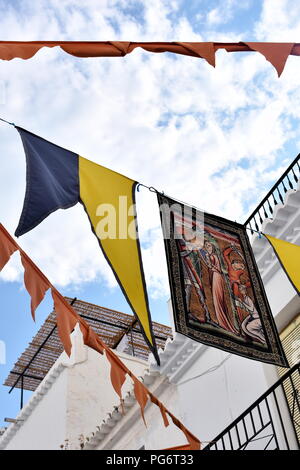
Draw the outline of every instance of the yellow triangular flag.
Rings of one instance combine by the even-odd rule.
[[[15,234],[19,236],[29,231],[35,227],[50,214],[59,209],[66,209],[75,205],[80,201],[83,205],[88,215],[93,231],[97,237],[101,248],[114,273],[119,284],[140,325],[142,334],[159,364],[159,358],[152,328],[138,235],[135,207],[135,188],[138,183],[124,176],[88,160],[75,153],[54,144],[24,129],[17,127],[22,139],[26,157],[27,167],[27,178],[26,191],[23,208],[18,227]]]
[[[278,259],[282,267],[286,273],[290,281],[294,287],[299,296],[300,294],[300,246],[285,241],[265,234],[264,235],[268,240],[273,248]]]
[[[104,255],[111,267],[128,302],[139,321],[144,338],[159,363],[159,359],[152,327],[141,257],[139,240],[137,234],[137,227],[135,207],[135,192],[136,182],[120,174],[79,156],[79,188],[80,198],[90,219],[93,231],[97,237]]]

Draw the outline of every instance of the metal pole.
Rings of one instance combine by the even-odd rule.
[[[57,326],[57,323],[52,329],[48,335],[39,347],[29,362],[26,366],[23,371],[15,382],[11,388],[8,393],[10,394],[12,391],[16,386],[20,379],[21,379],[22,387],[23,389],[23,377],[26,371],[30,366],[42,348],[46,343],[50,337],[51,337]],[[71,302],[70,305],[72,306],[75,302],[77,300],[76,296]]]
[[[20,409],[24,408],[23,407],[23,403],[24,391],[24,387],[23,376],[22,374],[21,381],[21,396]]]

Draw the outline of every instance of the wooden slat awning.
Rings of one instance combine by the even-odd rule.
[[[56,322],[56,317],[55,312],[51,312],[38,332],[29,344],[17,361],[5,381],[4,385],[12,387],[18,378],[40,347],[42,347],[24,374],[23,383],[23,389],[34,391],[38,386],[63,351],[63,347],[58,336],[57,328],[54,329]],[[112,348],[119,342],[121,331],[126,332],[133,322],[134,316],[85,302],[80,300],[76,300],[73,307],[78,314],[82,316],[108,346]],[[123,352],[147,360],[150,351],[144,340],[138,324],[134,324],[127,335],[128,343]],[[170,327],[154,322],[153,323],[153,331],[158,348],[164,348],[165,343],[167,338],[172,336],[172,332]],[[16,386],[16,388],[21,388],[21,379]],[[41,346],[48,336],[49,337],[45,344]],[[71,303],[72,298],[65,298]]]
[[[141,48],[146,51],[157,53],[168,52],[196,57],[205,59],[210,65],[215,66],[215,54],[219,49],[223,49],[229,52],[246,52],[253,51],[261,53],[277,70],[278,76],[282,73],[287,59],[289,55],[300,55],[300,43],[246,42],[167,42],[142,42],[120,41],[0,41],[0,59],[5,60],[11,60],[15,58],[28,59],[32,58],[42,47],[59,47],[65,52],[74,56],[83,58],[88,57],[123,57],[137,48]]]

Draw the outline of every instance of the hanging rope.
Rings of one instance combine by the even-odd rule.
[[[138,183],[136,187],[138,192],[140,191],[140,187],[143,187],[147,189],[151,192],[158,194],[164,195],[164,193],[163,191],[159,191],[155,188],[152,186],[148,186],[144,184],[140,183]],[[198,208],[173,197],[172,198],[172,199],[180,203],[193,208],[202,212],[204,212],[204,211]],[[245,227],[245,228],[253,233],[254,232],[258,234],[259,238],[263,237],[262,236],[262,232],[251,228]],[[15,127],[15,124],[12,122],[10,122],[0,117],[0,121],[4,122]]]
[[[4,119],[0,117],[0,120],[10,125],[15,126],[15,124]]]

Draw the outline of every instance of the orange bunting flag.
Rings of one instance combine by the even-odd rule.
[[[89,346],[92,349],[101,354],[103,354],[103,347],[101,342],[97,335],[91,327],[80,317],[79,318],[80,328],[83,335],[83,340],[85,345]]]
[[[21,253],[21,261],[24,268],[24,280],[25,286],[28,292],[31,297],[31,312],[33,320],[35,320],[35,311],[36,309],[44,298],[46,291],[50,288],[50,284],[48,280],[43,278],[39,274],[36,270],[30,259],[23,253]]]
[[[171,417],[174,424],[175,425],[180,429],[182,430],[182,431],[185,435],[190,445],[190,450],[199,450],[199,440],[185,427],[182,424],[175,416],[170,413],[169,412],[170,417]]]
[[[9,260],[12,254],[18,249],[17,245],[5,229],[1,223],[0,226],[0,272]]]
[[[11,60],[15,58],[29,59],[35,55],[40,49],[46,47],[48,48],[59,47],[65,52],[77,57],[123,57],[137,48],[141,48],[146,51],[154,53],[161,53],[165,52],[201,58],[211,65],[215,67],[215,54],[219,49],[223,49],[229,52],[244,52],[253,51],[258,52],[264,56],[274,67],[280,77],[287,59],[289,55],[300,56],[300,43],[244,42],[144,42],[120,41],[83,41],[0,41],[0,59],[5,60]]]
[[[78,322],[78,318],[76,316],[74,311],[74,315],[69,308],[69,304],[65,300],[53,287],[52,289],[52,295],[54,303],[54,308],[56,313],[58,332],[66,353],[69,357],[71,354],[72,345],[70,335]]]
[[[169,423],[166,412],[168,412],[167,411],[163,404],[151,393],[149,395],[152,403],[156,404],[159,408],[162,416],[165,427],[168,427],[169,425]]]
[[[112,385],[121,400],[122,406],[122,387],[128,374],[132,379],[134,384],[134,391],[136,399],[140,407],[143,420],[146,426],[144,412],[149,396],[153,404],[159,407],[165,427],[169,425],[167,414],[170,416],[173,422],[185,435],[189,444],[180,447],[198,451],[201,447],[200,441],[173,415],[166,408],[126,366],[116,354],[107,346],[87,323],[77,314],[73,308],[59,292],[55,288],[28,256],[18,245],[4,227],[0,223],[0,269],[6,264],[13,253],[18,250],[21,254],[21,258],[24,269],[24,275],[25,285],[31,297],[32,316],[34,317],[34,312],[36,308],[43,299],[48,288],[52,288],[51,289],[57,321],[58,332],[66,353],[70,356],[72,345],[70,336],[78,322],[83,336],[84,344],[101,353],[105,350],[107,358],[111,365],[111,373],[110,373]]]
[[[140,406],[141,412],[141,413],[145,426],[147,426],[146,423],[144,414],[144,410],[148,400],[148,397],[147,390],[141,382],[135,378],[134,379],[134,392],[136,399]]]
[[[115,354],[113,354],[111,350],[107,349],[106,350],[106,356],[109,361],[111,365],[111,370],[110,375],[112,384],[114,389],[120,398],[121,401],[122,399],[122,387],[126,379],[127,372],[125,368],[121,367],[117,360],[117,358]]]
[[[262,54],[268,62],[269,61],[273,66],[276,70],[279,78],[283,71],[288,57],[290,55],[294,45],[294,43],[272,43],[250,42],[244,42],[251,50],[256,51]]]

